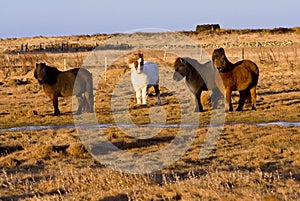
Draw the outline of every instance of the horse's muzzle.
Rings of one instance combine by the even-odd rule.
[[[218,71],[221,72],[225,72],[226,70],[226,68],[222,66],[217,67]]]
[[[38,83],[40,84],[44,84],[44,80],[42,79],[38,79]]]
[[[223,67],[221,66],[217,66],[215,67],[219,70],[217,71],[222,71],[223,69]]]
[[[183,77],[180,73],[176,72],[174,72],[173,76],[173,80],[178,81],[182,80],[183,78]]]
[[[214,61],[213,62],[214,67],[218,69],[218,71],[222,72],[224,69],[222,62],[218,61],[220,62]]]

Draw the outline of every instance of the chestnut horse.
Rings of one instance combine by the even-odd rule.
[[[223,48],[219,48],[214,50],[212,56],[212,60],[215,66],[218,70],[223,81],[225,92],[223,91],[224,96],[225,94],[226,102],[225,109],[231,111],[233,110],[231,98],[232,91],[239,91],[240,97],[238,106],[236,110],[238,111],[242,111],[244,106],[245,100],[247,99],[251,100],[252,106],[252,110],[256,110],[256,89],[258,81],[259,74],[259,70],[257,65],[253,62],[249,60],[243,60],[233,64],[226,58],[225,52]]]
[[[50,98],[53,101],[54,113],[55,116],[60,115],[60,111],[58,105],[58,97],[65,97],[75,95],[78,101],[78,108],[76,114],[81,114],[82,111],[89,112],[94,112],[93,88],[92,75],[88,70],[84,69],[76,68],[66,71],[59,71],[57,68],[48,66],[44,63],[37,63],[34,73],[34,76],[43,87],[44,91]]]
[[[210,61],[204,64],[200,64],[197,60],[187,57],[181,58],[183,57],[178,57],[174,63],[174,68],[175,70],[172,78],[176,81],[180,81],[185,77],[186,82],[189,88],[193,94],[195,98],[196,102],[195,112],[203,112],[203,107],[201,103],[201,95],[202,91],[206,91],[210,90],[214,91],[211,98],[213,102],[213,108],[217,108],[218,100],[220,98],[221,94],[218,88],[216,83],[218,79],[216,75],[217,72]],[[223,82],[220,79],[219,82]],[[221,84],[217,85],[221,87]]]

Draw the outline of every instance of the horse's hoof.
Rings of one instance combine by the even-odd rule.
[[[200,109],[195,109],[194,112],[204,112],[204,110],[202,109],[198,110]]]
[[[243,109],[241,108],[237,108],[236,111],[243,111]]]
[[[212,109],[218,109],[218,104],[216,104],[212,106]]]
[[[54,115],[55,116],[59,116],[60,114],[60,110],[59,109],[55,109],[54,112],[53,116]]]
[[[256,110],[256,106],[255,108],[253,105],[252,110]]]
[[[231,109],[225,109],[226,112],[233,112],[233,111],[232,107]]]

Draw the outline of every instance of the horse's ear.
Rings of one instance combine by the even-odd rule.
[[[135,54],[139,56],[137,57],[143,57],[143,54],[141,50],[137,50],[139,51]]]
[[[184,64],[186,64],[186,60],[182,58],[180,58],[180,62]]]
[[[143,58],[143,53],[141,52],[139,52],[139,57],[142,58]]]
[[[225,54],[225,52],[224,48],[220,48],[221,52],[221,53]]]
[[[41,64],[42,67],[46,67],[46,63],[44,62],[42,63]]]

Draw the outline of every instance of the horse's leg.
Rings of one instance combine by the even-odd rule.
[[[249,89],[246,100],[248,102],[246,103],[252,104],[252,97],[250,91]]]
[[[94,112],[94,98],[93,94],[89,93],[91,92],[86,91],[84,94],[84,102],[83,106],[84,106],[87,108],[84,110],[83,111],[91,113]]]
[[[85,94],[83,93],[81,97],[82,97],[82,112],[87,112],[89,107],[88,104]],[[78,97],[77,98],[78,100]]]
[[[202,90],[201,90],[199,91],[195,94],[195,96],[196,106],[194,111],[197,112],[203,112],[203,107],[201,103],[201,96]]]
[[[136,94],[137,104],[140,105],[141,103],[141,91],[139,88],[136,92]]]
[[[147,104],[147,86],[146,86],[142,88],[142,104],[145,105]]]
[[[58,96],[54,96],[53,99],[54,114],[54,116],[56,116],[60,115],[59,107],[58,106]]]
[[[242,90],[244,91],[239,91],[240,95],[239,103],[237,108],[236,111],[243,111],[244,104],[246,99],[248,98],[249,92],[248,90]]]
[[[222,94],[221,93],[220,91],[217,87],[213,89],[212,92],[211,99],[212,103],[212,107],[213,109],[217,109],[218,105],[218,102]]]
[[[81,114],[82,112],[82,108],[86,106],[82,106],[85,104],[84,101],[85,103],[84,99],[81,94],[80,95],[76,95],[78,102],[78,108],[76,114]]]
[[[147,84],[146,93],[149,97],[149,88],[152,86],[148,85]]]
[[[88,100],[87,98],[88,107],[88,111],[86,112],[93,113],[94,111],[94,96],[93,95],[89,95]]]
[[[226,99],[225,110],[228,111],[233,111],[232,103],[231,98],[232,90],[228,88],[225,89],[226,93],[225,91],[226,95],[224,96],[226,96],[225,99]]]
[[[160,97],[160,94],[159,85],[155,85],[153,86],[157,97],[157,103],[160,107],[162,105]]]
[[[251,100],[252,106],[252,110],[256,110],[256,97],[257,99],[256,95],[257,97],[256,92],[256,86],[255,86],[251,88],[250,91]]]
[[[83,98],[82,108],[82,112],[87,112],[89,108],[87,100],[85,96],[81,97]]]

